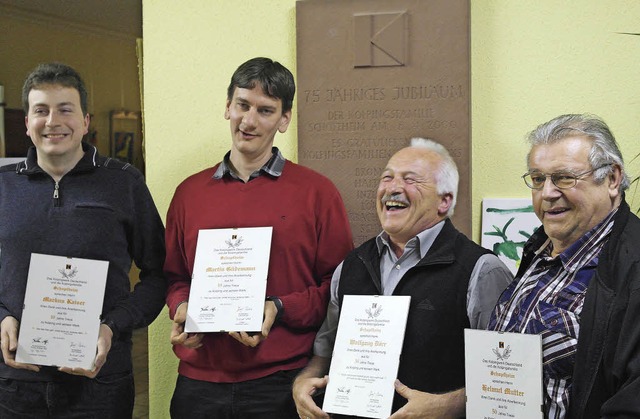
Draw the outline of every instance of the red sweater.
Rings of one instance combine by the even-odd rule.
[[[216,179],[212,177],[217,167],[209,168],[186,179],[176,190],[167,215],[166,238],[167,255],[164,268],[168,281],[167,304],[173,319],[178,303],[188,300],[198,232],[201,229],[273,226],[273,232],[266,294],[279,297],[283,301],[284,314],[272,328],[267,339],[254,348],[246,347],[224,333],[206,333],[201,347],[196,350],[174,345],[174,351],[180,360],[179,373],[193,379],[217,382],[238,382],[263,377],[278,371],[299,368],[305,366],[311,353],[315,335],[324,319],[328,303],[330,280],[335,268],[353,247],[351,232],[343,202],[336,187],[325,177],[309,169],[287,161],[280,177],[276,178],[264,174],[246,183],[227,177]]]

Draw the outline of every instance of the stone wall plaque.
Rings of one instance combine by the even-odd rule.
[[[380,229],[375,207],[375,199],[379,176],[390,156],[408,144],[411,137],[432,138],[447,147],[457,164],[460,174],[458,200],[453,222],[464,234],[471,234],[470,187],[470,83],[469,0],[305,0],[297,2],[297,91],[299,162],[329,177],[340,190],[347,208],[356,245],[378,234]]]

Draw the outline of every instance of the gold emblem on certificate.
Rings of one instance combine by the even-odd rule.
[[[199,230],[185,331],[192,333],[231,331],[260,331],[262,325],[268,268],[271,244],[272,227],[257,227],[251,228]]]
[[[23,310],[20,327],[16,361],[24,363],[49,366],[79,367],[92,370],[95,357],[108,268],[108,262],[95,260],[38,254],[33,253],[31,257]]]

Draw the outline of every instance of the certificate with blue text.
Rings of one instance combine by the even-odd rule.
[[[329,374],[329,380],[325,394],[323,408],[326,412],[374,418],[386,418],[390,415],[395,391],[394,383],[396,379],[403,342],[410,301],[410,296],[363,296],[345,295],[342,303],[336,339]]]
[[[272,234],[272,227],[253,227],[251,228],[237,228],[200,230],[198,236],[185,327],[185,331],[191,333],[240,331],[253,332],[260,331],[262,327]]]
[[[90,370],[94,367],[100,324],[100,317],[102,309],[109,263],[105,261],[32,253],[30,262],[23,310],[20,326],[16,361],[36,365],[66,367],[77,367]]]
[[[466,405],[467,417],[490,419],[512,418],[525,419],[539,419],[543,417],[542,409],[543,403],[542,366],[542,339],[541,335],[465,329],[465,384],[467,401]]]

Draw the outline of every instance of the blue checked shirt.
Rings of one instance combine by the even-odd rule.
[[[529,267],[503,292],[489,322],[488,329],[503,331],[542,335],[544,400],[545,417],[561,419],[566,416],[571,389],[577,343],[580,329],[580,316],[589,283],[594,276],[598,263],[598,257],[609,236],[613,223],[614,209],[602,222],[587,233],[557,257],[551,257],[552,245],[548,238],[536,252]]]

